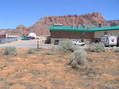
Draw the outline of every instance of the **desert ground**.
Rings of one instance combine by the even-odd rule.
[[[100,53],[92,52],[88,52],[88,59],[87,66],[83,66],[78,69],[74,69],[70,66],[68,65],[69,59],[72,54],[73,53],[58,53],[52,52],[53,50],[44,49],[40,49],[35,52],[36,53],[30,54],[27,53],[28,49],[20,48],[16,50],[18,50],[18,54],[17,56],[5,55],[0,54],[0,89],[119,89],[119,52],[114,52],[110,50],[108,50],[105,52]],[[4,49],[1,49],[1,53],[2,51]]]

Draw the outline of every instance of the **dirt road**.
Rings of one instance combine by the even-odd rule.
[[[9,47],[13,46],[11,47],[22,48],[37,48],[37,40],[23,40],[25,41],[21,40],[19,41],[12,42],[10,43],[0,44],[0,48],[8,47],[11,46]],[[40,43],[39,48],[52,48],[53,46],[49,44],[41,44]]]

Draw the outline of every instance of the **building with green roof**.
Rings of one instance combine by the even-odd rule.
[[[99,40],[101,36],[102,36],[106,33],[107,34],[111,34],[117,36],[119,36],[119,25],[107,26],[96,27],[96,26],[89,27],[83,26],[79,26],[65,25],[51,25],[50,27],[49,25],[49,29],[51,34],[51,39],[55,41],[58,41],[64,39],[80,39],[94,41],[92,40],[97,40],[97,39]]]

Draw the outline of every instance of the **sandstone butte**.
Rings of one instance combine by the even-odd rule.
[[[20,25],[13,30],[14,29],[9,29],[3,30],[5,29],[1,29],[0,28],[1,32],[5,33],[14,34],[21,34],[19,35],[24,34],[26,34],[30,32],[34,32],[38,34],[36,35],[50,35],[50,33],[48,29],[48,26],[52,24],[56,24],[71,25],[83,25],[85,24],[87,26],[97,26],[97,24],[102,23],[104,25],[111,25],[109,24],[116,22],[114,23],[119,23],[119,20],[112,20],[108,21],[104,19],[104,18],[100,13],[96,12],[94,12],[90,13],[81,15],[72,15],[56,16],[47,16],[40,19],[34,24],[31,26],[26,28],[24,25]]]

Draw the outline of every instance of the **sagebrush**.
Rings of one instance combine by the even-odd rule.
[[[65,40],[60,42],[60,46],[59,50],[63,52],[73,52],[79,47],[75,45],[74,45],[71,40]]]
[[[69,65],[70,65],[74,68],[78,66],[79,65],[85,65],[87,61],[87,52],[83,49],[78,49],[77,51],[76,49],[70,59]]]
[[[39,50],[35,48],[29,48],[27,52],[29,54],[33,54],[37,52]]]
[[[53,55],[57,53],[58,52],[53,50],[49,50],[44,53],[47,55]]]
[[[93,43],[89,46],[89,50],[92,52],[105,52],[105,47],[103,43]]]
[[[4,55],[12,55],[16,56],[17,54],[17,49],[14,47],[6,47],[3,52]]]

